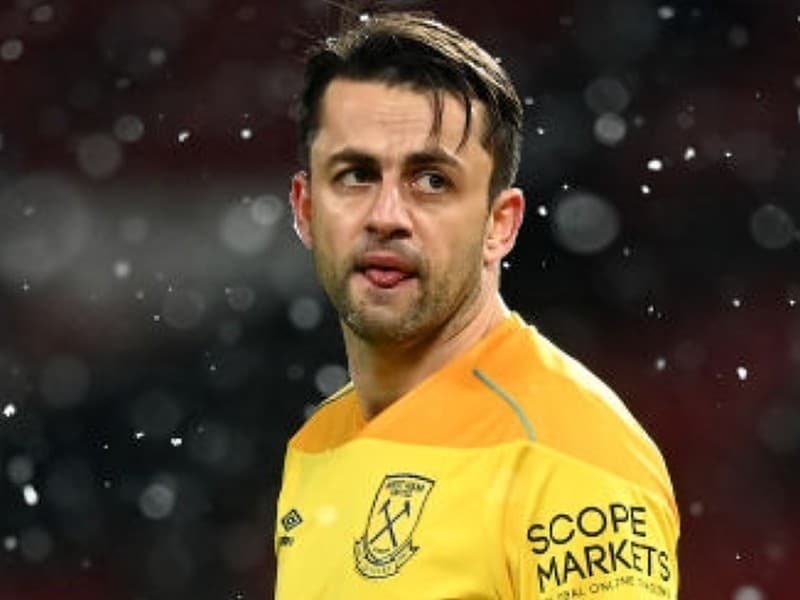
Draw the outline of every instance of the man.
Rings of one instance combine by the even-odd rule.
[[[321,406],[289,443],[276,527],[277,597],[281,600],[444,599],[676,598],[678,517],[669,478],[658,450],[611,390],[506,308],[498,292],[501,260],[513,247],[523,216],[524,194],[512,186],[519,159],[522,108],[514,88],[498,63],[473,42],[428,16],[399,13],[372,15],[317,48],[308,61],[300,117],[308,171],[294,176],[291,192],[296,231],[312,252],[319,280],[339,313],[352,381]]]

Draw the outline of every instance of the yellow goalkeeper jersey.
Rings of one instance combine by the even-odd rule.
[[[363,419],[356,392],[350,384],[324,403],[288,444],[275,533],[277,560],[276,599],[281,600],[517,600],[608,599],[653,600],[677,597],[678,579],[676,548],[680,524],[669,477],[659,450],[613,392],[514,313],[490,334],[368,422]]]

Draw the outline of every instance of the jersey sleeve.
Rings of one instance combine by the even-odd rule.
[[[509,571],[516,600],[556,600],[578,598],[586,600],[659,600],[677,598],[678,580],[677,556],[678,518],[670,489],[658,490],[646,488],[639,483],[624,479],[586,462],[545,449],[532,453],[520,462],[507,505],[506,548]]]

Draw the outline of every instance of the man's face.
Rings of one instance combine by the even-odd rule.
[[[292,193],[298,231],[312,252],[319,279],[347,327],[362,339],[375,344],[394,344],[418,341],[436,333],[453,318],[468,316],[486,281],[484,247],[489,211],[488,191],[493,159],[479,142],[484,120],[481,104],[474,102],[470,138],[461,146],[465,120],[464,106],[454,97],[445,93],[440,136],[432,137],[433,105],[431,95],[407,87],[337,79],[330,84],[322,100],[320,125],[310,149],[310,176],[296,175]]]

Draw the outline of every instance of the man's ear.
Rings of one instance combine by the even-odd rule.
[[[310,193],[310,184],[308,176],[305,172],[300,171],[293,176],[291,184],[290,197],[293,213],[295,231],[302,242],[307,248],[311,248],[312,244],[311,224],[312,204]]]
[[[525,201],[523,193],[519,188],[508,188],[499,193],[492,203],[484,245],[484,263],[488,265],[500,262],[514,247],[518,233],[522,223],[525,206]]]

